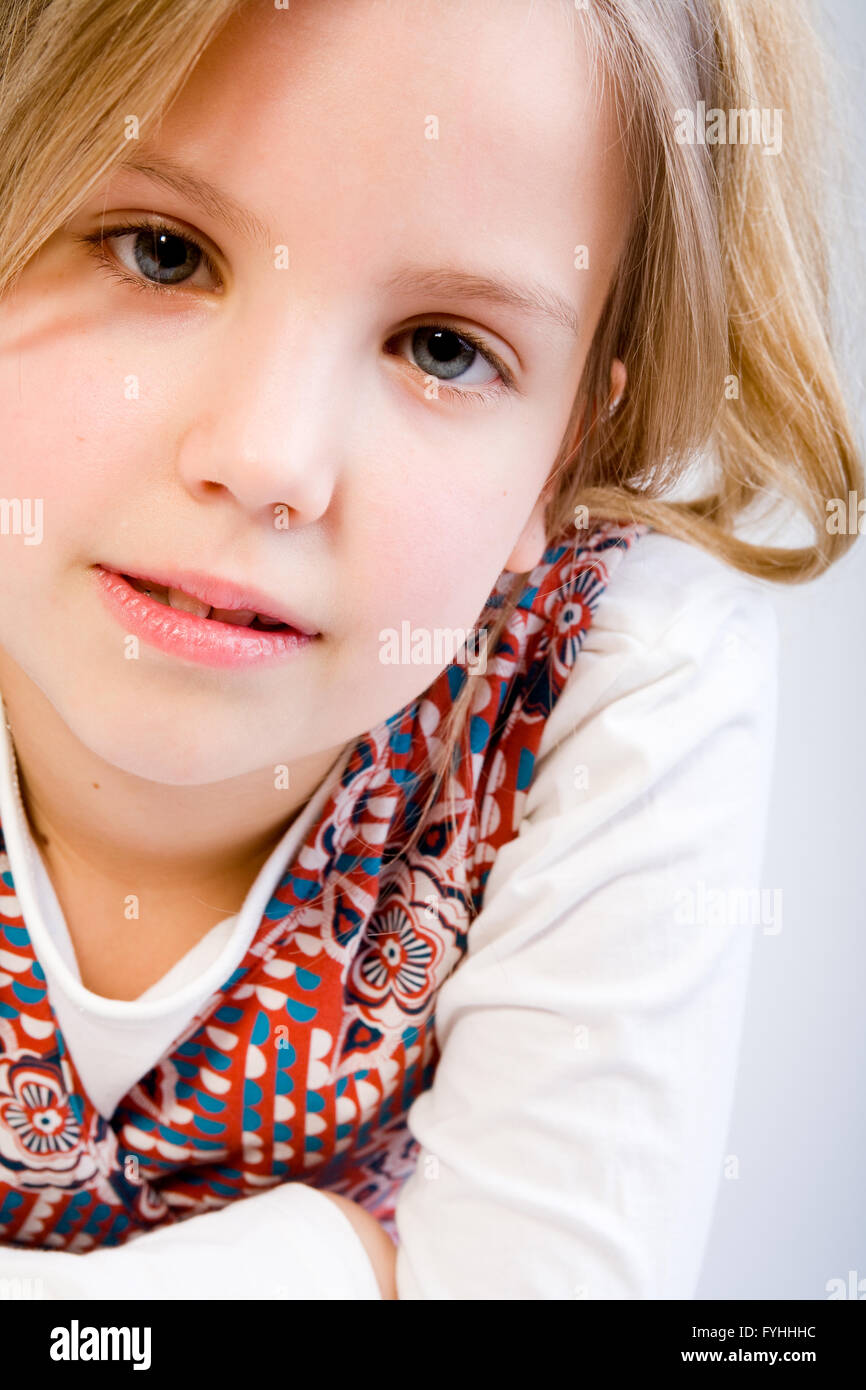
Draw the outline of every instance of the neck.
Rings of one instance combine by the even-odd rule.
[[[164,785],[124,772],[100,758],[74,736],[44,694],[20,671],[17,677],[5,667],[2,696],[17,758],[19,783],[31,830],[48,867],[72,866],[83,875],[144,886],[157,885],[161,891],[181,890],[190,883],[233,884],[251,880],[339,755],[339,745],[290,764],[287,790],[275,787],[272,769],[260,770],[216,784],[197,786]]]

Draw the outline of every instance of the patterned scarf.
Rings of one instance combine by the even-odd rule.
[[[415,1167],[419,1148],[405,1119],[413,1100],[432,1085],[439,1056],[434,1025],[438,989],[463,958],[498,848],[517,834],[544,726],[580,650],[612,571],[647,526],[603,522],[583,536],[550,546],[529,578],[484,671],[470,672],[457,656],[416,700],[357,740],[323,809],[281,878],[242,961],[155,1066],[123,1098],[109,1121],[88,1098],[62,1035],[18,903],[0,826],[0,1242],[80,1252],[119,1244],[146,1231],[292,1180],[347,1195],[378,1217],[395,1240],[394,1207],[400,1188]],[[420,809],[432,789],[429,770],[441,726],[466,678],[476,683],[468,733],[471,753],[460,773],[453,820],[442,790],[418,829]],[[502,575],[484,612],[501,607],[513,576]]]

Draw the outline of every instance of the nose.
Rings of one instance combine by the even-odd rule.
[[[337,476],[339,422],[333,407],[333,341],[327,343],[311,319],[293,313],[291,324],[267,324],[249,317],[243,325],[227,316],[219,330],[211,335],[194,374],[177,453],[177,468],[184,486],[199,502],[214,498],[227,499],[267,525],[293,529],[320,519],[329,507]]]

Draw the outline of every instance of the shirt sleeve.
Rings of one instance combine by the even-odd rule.
[[[0,1288],[9,1279],[36,1290],[36,1296],[56,1300],[191,1300],[382,1300],[374,1269],[351,1222],[324,1193],[295,1181],[175,1224],[150,1231],[117,1248],[104,1248],[83,1254],[0,1245]]]
[[[497,853],[463,961],[439,991],[435,1025],[440,1057],[431,1088],[415,1099],[406,1120],[420,1147],[418,1165],[396,1200],[398,1298],[404,1299],[693,1299],[723,1166],[754,932],[780,929],[778,893],[759,889],[776,723],[778,621],[765,587],[685,542],[651,532],[622,561],[603,596],[572,673],[547,723],[519,834]]]

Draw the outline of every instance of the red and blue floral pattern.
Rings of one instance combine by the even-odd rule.
[[[68,1053],[20,910],[0,830],[0,1241],[80,1252],[122,1243],[138,1234],[293,1179],[345,1194],[376,1215],[395,1238],[394,1203],[419,1154],[405,1118],[415,1098],[432,1084],[439,1056],[434,1025],[438,989],[462,960],[498,849],[517,833],[544,725],[572,669],[614,566],[648,526],[602,523],[579,544],[572,540],[551,546],[535,569],[483,673],[452,661],[420,698],[357,740],[337,784],[271,899],[243,960],[151,1071],[128,1092],[109,1121],[92,1104]],[[432,805],[417,843],[404,853],[429,789],[429,760],[438,749],[437,732],[466,678],[476,683],[469,728],[472,765],[461,770],[453,822],[443,792]],[[502,575],[488,602],[488,615],[502,604],[507,577]]]

